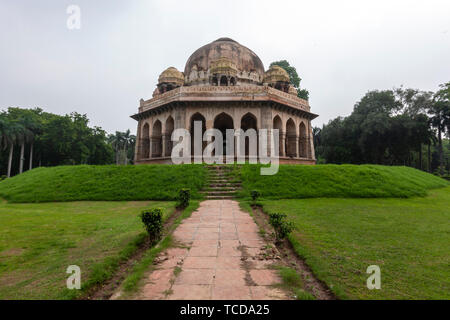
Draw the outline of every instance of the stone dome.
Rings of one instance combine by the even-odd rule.
[[[179,71],[175,68],[174,67],[170,67],[163,71],[159,77],[158,81],[160,84],[163,83],[174,83],[181,86],[184,82],[184,77],[183,73]]]
[[[261,81],[264,76],[264,67],[262,62],[258,56],[254,52],[230,38],[221,38],[198,49],[191,55],[186,64],[184,72],[185,75],[190,75],[193,70],[197,72],[198,71],[208,72],[211,68],[217,67],[218,63],[222,67],[227,67],[229,70],[234,69],[240,74],[244,74],[244,77],[248,77],[249,74],[255,74],[257,79]]]

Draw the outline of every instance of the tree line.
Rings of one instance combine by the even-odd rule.
[[[353,111],[348,117],[339,117],[330,121],[321,128],[315,127],[313,132],[316,157],[319,163],[334,163],[338,164],[347,163],[360,164],[365,163],[391,165],[404,165],[413,167],[442,175],[448,174],[450,155],[450,82],[439,85],[439,89],[435,92],[423,91],[415,89],[406,89],[402,87],[391,90],[376,90],[368,92],[354,107]]]
[[[60,115],[44,112],[41,108],[27,109],[12,107],[0,113],[0,147],[2,151],[0,155],[0,175],[9,177],[31,169],[37,166],[49,166],[87,164],[97,165],[110,164],[126,164],[133,163],[134,155],[135,136],[130,134],[129,130],[125,132],[118,132],[109,135],[100,127],[90,127],[87,116],[74,112],[67,115]]]

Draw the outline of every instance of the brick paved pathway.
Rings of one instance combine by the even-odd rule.
[[[199,209],[192,213],[191,217],[183,221],[174,233],[174,239],[188,248],[170,248],[161,254],[158,258],[159,263],[156,268],[148,277],[145,285],[138,298],[145,299],[205,300],[210,299],[216,300],[265,299],[288,299],[287,295],[281,290],[270,286],[281,281],[275,270],[268,267],[276,261],[260,259],[265,244],[258,233],[258,227],[248,213],[241,211],[237,202],[230,200],[208,200],[201,203]]]

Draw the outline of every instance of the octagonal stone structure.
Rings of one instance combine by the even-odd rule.
[[[318,115],[311,113],[308,101],[297,97],[295,88],[288,83],[289,76],[281,68],[273,67],[264,73],[264,67],[258,56],[249,49],[228,38],[221,38],[195,51],[188,60],[183,74],[172,67],[164,71],[151,99],[145,101],[141,99],[138,113],[130,117],[138,121],[135,164],[158,163],[172,163],[171,156],[173,145],[170,137],[174,129],[183,128],[193,132],[193,121],[201,121],[203,130],[214,128],[224,131],[226,129],[279,129],[279,163],[306,164],[315,164],[314,149],[311,122]]]

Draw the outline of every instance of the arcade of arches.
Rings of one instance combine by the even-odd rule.
[[[305,163],[309,163],[313,153],[312,138],[308,132],[310,132],[310,122],[300,117],[280,111],[274,111],[270,123],[262,126],[261,111],[257,109],[248,112],[247,109],[231,108],[231,110],[225,110],[218,108],[211,107],[201,110],[194,108],[185,113],[185,125],[178,126],[190,131],[193,147],[194,133],[194,121],[202,122],[202,137],[207,129],[216,128],[223,134],[223,154],[227,155],[226,134],[226,129],[241,129],[245,132],[250,129],[258,130],[262,128],[269,129],[279,129],[279,155],[282,163],[299,162],[294,160],[301,160]],[[147,119],[142,122],[140,128],[139,148],[137,154],[137,159],[142,162],[169,163],[173,144],[171,140],[171,136],[174,129],[174,110]],[[245,137],[245,155],[248,156],[250,149],[250,138]],[[202,150],[209,142],[203,141]],[[192,146],[192,155],[195,152]]]

